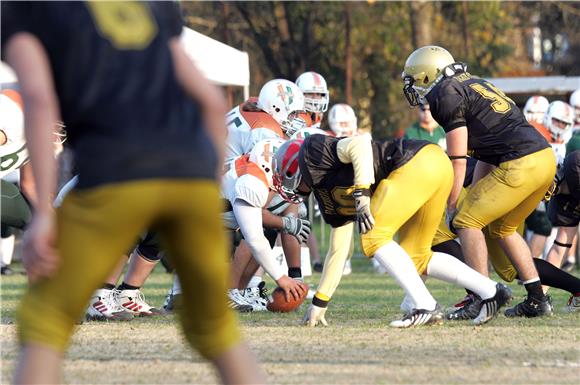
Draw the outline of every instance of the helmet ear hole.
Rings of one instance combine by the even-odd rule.
[[[277,108],[276,106],[275,110],[277,113],[280,112],[280,108]]]
[[[428,84],[429,82],[429,77],[427,76],[426,75],[423,81],[424,84]]]

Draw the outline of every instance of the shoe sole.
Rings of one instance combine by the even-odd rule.
[[[129,317],[121,316],[114,316],[110,317],[93,315],[86,315],[85,317],[86,321],[97,321],[101,322],[112,321],[116,321],[125,322],[130,321],[135,318],[134,317],[134,316]]]
[[[513,298],[512,293],[510,289],[506,287],[507,290],[502,290],[502,296],[497,302],[498,304],[495,313],[488,317],[484,320],[480,321],[476,321],[477,317],[473,320],[473,324],[477,326],[485,324],[497,317],[500,312],[502,307],[510,304]],[[484,303],[483,306],[487,306]]]

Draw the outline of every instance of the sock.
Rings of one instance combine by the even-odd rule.
[[[121,285],[119,285],[118,290],[137,290],[141,288],[139,286],[135,286],[129,285],[124,282],[123,281]]]
[[[466,263],[462,252],[461,245],[455,240],[449,240],[434,246],[430,249],[435,252],[439,252],[451,255],[463,263]],[[466,293],[472,295],[477,294],[466,288],[465,289]]]
[[[538,272],[542,284],[548,286],[564,290],[574,294],[580,292],[580,279],[558,268],[545,260],[534,258],[534,263]]]
[[[288,276],[291,278],[301,278],[302,276],[301,268],[299,267],[289,267],[288,270]]]
[[[263,277],[254,275],[250,280],[247,286],[247,288],[256,287],[263,281]]]
[[[173,285],[171,293],[172,295],[181,294],[182,292],[180,282],[177,275],[175,273],[174,276]]]
[[[542,300],[544,298],[544,294],[542,288],[542,284],[539,278],[535,278],[530,280],[526,281],[523,282],[524,286],[526,289],[528,293],[528,297],[533,298],[538,300]]]
[[[436,306],[436,302],[421,279],[411,259],[404,249],[394,241],[390,241],[377,250],[374,257],[388,272],[406,292],[418,309],[434,310]]]
[[[445,253],[435,252],[432,257],[427,268],[427,275],[461,287],[466,288],[476,293],[483,299],[487,299],[493,297],[496,292],[496,282],[484,276],[450,255]]]
[[[111,290],[115,288],[115,285],[106,283],[100,288],[104,289]]]

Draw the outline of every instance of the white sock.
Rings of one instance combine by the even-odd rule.
[[[177,275],[177,274],[174,274],[173,284],[171,292],[174,295],[183,293],[182,292],[181,286]]]
[[[374,258],[378,261],[406,292],[418,309],[434,310],[436,306],[436,302],[426,287],[419,275],[410,257],[403,248],[394,241],[391,241],[375,251]]]
[[[7,266],[11,264],[14,249],[15,241],[15,235],[10,236],[5,238],[1,238],[1,244],[0,248],[1,254],[1,266]]]
[[[260,275],[261,276],[253,275],[247,286],[247,288],[257,287],[263,280],[263,277]]]
[[[484,276],[452,256],[448,254],[439,252],[434,252],[430,262],[427,268],[427,272],[428,276],[468,289],[476,293],[483,299],[487,299],[493,297],[496,292],[496,282]]]
[[[408,313],[412,310],[417,307],[410,296],[406,294],[400,306],[400,310],[404,312],[404,313]],[[425,282],[427,278],[425,275],[421,275],[421,278],[423,282]]]

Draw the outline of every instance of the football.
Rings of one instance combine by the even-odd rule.
[[[303,295],[296,301],[291,295],[287,302],[284,295],[284,291],[281,287],[276,287],[272,293],[270,301],[267,306],[267,309],[272,312],[290,312],[296,310],[304,301],[308,293],[308,285],[305,284],[306,288]]]

